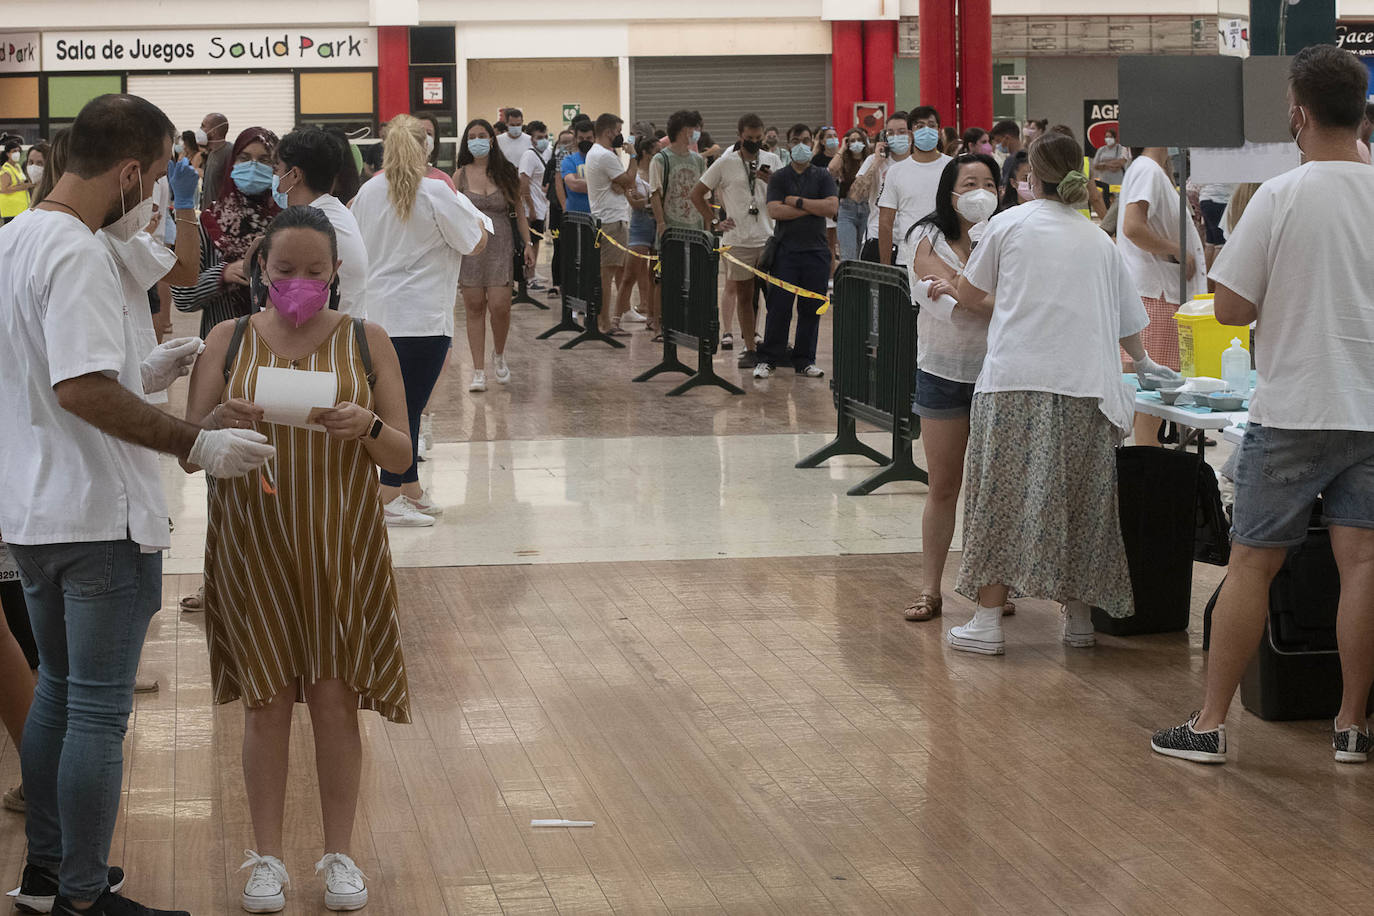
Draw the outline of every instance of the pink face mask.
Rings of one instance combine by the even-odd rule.
[[[978,153],[985,155],[991,155],[993,152],[993,146],[989,143],[985,142],[980,144],[976,147]]]
[[[1028,181],[1022,180],[1017,183],[1017,191],[1020,201],[1027,202],[1035,199],[1035,194]]]
[[[270,297],[272,305],[297,327],[301,326],[326,307],[330,297],[330,287],[327,281],[301,277],[278,279],[270,284]]]

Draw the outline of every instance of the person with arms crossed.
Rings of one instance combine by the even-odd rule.
[[[1213,613],[1204,703],[1185,723],[1154,734],[1151,748],[1159,753],[1205,764],[1226,762],[1225,718],[1239,682],[1261,638],[1268,615],[1270,586],[1291,547],[1303,543],[1318,494],[1339,572],[1340,597],[1336,627],[1342,675],[1342,700],[1332,728],[1336,762],[1365,763],[1371,746],[1365,711],[1374,677],[1374,298],[1369,285],[1367,240],[1374,229],[1374,171],[1359,158],[1353,143],[1363,112],[1368,73],[1356,55],[1327,44],[1302,49],[1291,62],[1288,124],[1306,162],[1260,185],[1212,269],[1217,319],[1240,329],[1255,320],[1257,384],[1237,465],[1231,561]]]
[[[160,913],[121,896],[112,889],[108,858],[121,794],[123,745],[138,663],[149,620],[161,605],[161,552],[170,546],[169,523],[156,452],[172,454],[224,479],[250,473],[274,455],[264,436],[248,430],[207,430],[174,418],[143,400],[145,392],[167,387],[185,368],[178,362],[147,362],[114,265],[96,230],[131,237],[147,224],[145,202],[170,159],[174,127],[159,109],[134,95],[103,95],[86,104],[73,122],[67,170],[43,202],[0,231],[0,427],[8,431],[0,440],[0,529],[19,567],[40,657],[39,678],[20,754],[27,805],[28,858],[22,887],[45,886],[52,912],[66,916],[152,916]]]
[[[634,188],[635,167],[623,164],[618,153],[625,140],[620,131],[623,121],[612,113],[602,113],[594,124],[595,143],[586,155],[585,171],[587,190],[592,215],[601,223],[600,231],[616,243],[603,242],[600,249],[602,308],[600,319],[601,330],[613,336],[627,336],[620,326],[621,318],[619,312],[612,316],[613,306],[620,304],[613,291],[625,283],[625,263],[627,259],[628,229],[631,207],[626,194]]]
[[[773,175],[768,186],[767,214],[774,221],[777,252],[771,272],[777,278],[823,296],[828,286],[831,260],[825,220],[838,214],[838,189],[833,177],[826,169],[811,165],[812,139],[810,128],[798,123],[789,130],[790,165]],[[767,314],[764,340],[753,374],[756,379],[768,379],[776,367],[787,359],[787,343],[795,299],[797,316],[796,336],[790,355],[796,374],[818,379],[825,374],[815,363],[819,327],[818,300],[802,297],[770,284],[766,300]]]

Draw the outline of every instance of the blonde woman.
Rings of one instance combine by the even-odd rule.
[[[381,488],[388,526],[429,527],[442,510],[419,485],[417,464],[420,415],[441,373],[454,334],[454,302],[462,257],[481,252],[493,230],[490,222],[464,195],[456,195],[446,184],[427,176],[429,165],[423,123],[407,114],[391,119],[383,146],[383,170],[362,186],[351,205],[369,255],[368,293],[369,317],[387,329],[399,359],[404,384],[412,448],[412,464],[401,474],[382,469]]]
[[[1133,401],[1121,379],[1118,343],[1140,362],[1149,362],[1138,334],[1149,322],[1133,281],[1111,239],[1077,211],[1088,202],[1088,178],[1080,170],[1083,153],[1074,138],[1051,132],[1035,140],[1029,151],[1030,180],[1035,199],[994,217],[958,281],[934,278],[930,296],[954,295],[957,312],[989,318],[987,349],[971,405],[963,562],[957,589],[978,603],[972,622],[950,629],[947,640],[955,650],[993,655],[1004,653],[1002,615],[1010,591],[1064,603],[1064,642],[1073,648],[1095,644],[1090,606],[1100,607],[1115,618],[1133,614],[1133,601],[1119,523],[1114,450],[1132,427]]]

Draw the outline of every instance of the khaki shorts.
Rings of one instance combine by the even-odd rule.
[[[728,253],[740,261],[756,268],[759,263],[764,250],[764,246],[750,247],[742,247],[737,246],[730,248]],[[726,279],[730,281],[743,281],[755,279],[754,274],[730,261],[722,258],[724,262]]]
[[[619,267],[624,265],[629,255],[622,249],[602,238],[600,248],[600,262],[602,267]],[[620,244],[628,247],[628,223],[623,221],[601,223],[601,229],[605,234]]]

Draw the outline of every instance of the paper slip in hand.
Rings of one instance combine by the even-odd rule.
[[[319,413],[334,408],[337,402],[338,381],[335,373],[263,366],[257,369],[254,403],[263,409],[265,422],[320,431],[324,431],[323,427],[314,422]]]

